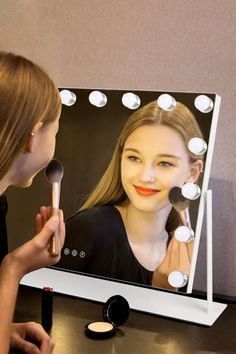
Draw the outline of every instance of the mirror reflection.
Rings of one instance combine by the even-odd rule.
[[[62,189],[62,207],[67,211],[67,235],[61,260],[55,267],[76,272],[159,288],[184,291],[189,275],[199,201],[185,193],[187,189],[193,192],[194,186],[200,190],[204,168],[205,153],[211,125],[211,113],[200,112],[194,104],[194,100],[200,95],[191,93],[169,93],[140,91],[128,92],[113,90],[94,91],[85,89],[69,89],[74,95],[66,95],[76,97],[76,103],[72,107],[63,106],[61,125],[57,145],[56,158],[61,160],[65,168],[65,174]],[[209,99],[213,102],[215,95],[209,95]],[[192,149],[194,139],[197,145]]]

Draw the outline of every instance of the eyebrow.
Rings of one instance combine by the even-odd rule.
[[[164,158],[172,158],[174,159],[181,160],[181,157],[180,157],[176,155],[169,154],[164,153],[162,154],[158,154],[155,156],[159,157]],[[126,152],[130,151],[133,152],[140,154],[142,153],[138,150],[134,148],[128,148],[130,147],[126,148],[123,150]]]

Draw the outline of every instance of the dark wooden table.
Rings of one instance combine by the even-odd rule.
[[[84,326],[91,321],[98,321],[103,320],[102,315],[103,304],[101,304],[58,294],[54,294],[53,303],[53,326],[51,332],[51,336],[56,343],[54,354],[90,354],[94,353],[99,354],[159,354],[211,354],[216,353],[227,354],[236,353],[236,306],[229,305],[212,327],[207,327],[191,324],[147,314],[142,313],[132,310],[126,323],[119,328],[115,337],[104,340],[96,340],[86,337],[84,333]],[[19,292],[15,315],[15,321],[33,321],[40,322],[41,308],[41,294],[40,290],[24,286],[21,286]],[[11,350],[11,354],[19,353],[19,351]]]

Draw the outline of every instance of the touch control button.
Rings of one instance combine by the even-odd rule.
[[[72,250],[71,254],[73,255],[71,256],[75,256],[74,257],[78,255],[78,251],[74,249],[75,250]]]
[[[87,254],[83,251],[79,251],[81,252],[79,254],[80,258],[84,258],[86,255]]]
[[[66,255],[69,255],[70,253],[70,249],[69,248],[65,248],[63,253]]]

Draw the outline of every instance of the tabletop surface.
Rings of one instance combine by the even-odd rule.
[[[85,354],[89,353],[104,354],[150,354],[154,353],[161,354],[211,354],[216,353],[227,354],[236,353],[236,306],[230,304],[223,313],[216,321],[212,327],[206,327],[199,325],[187,323],[131,310],[129,318],[124,325],[120,326],[115,336],[109,339],[101,340],[89,339],[84,332],[84,328],[87,323],[93,321],[102,321],[103,304],[93,302],[59,294],[54,294],[53,299],[53,326],[50,333],[51,337],[56,343],[54,354]],[[14,322],[34,321],[41,322],[41,291],[27,286],[20,286],[16,308]],[[16,350],[11,350],[10,354],[21,353]]]

